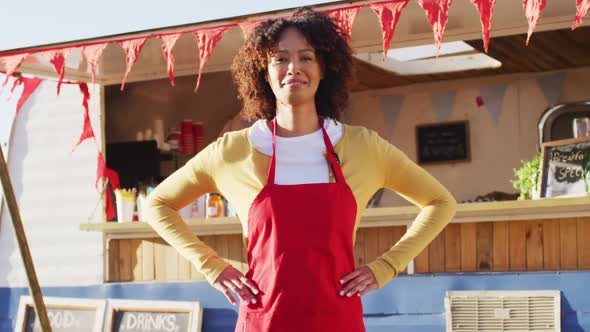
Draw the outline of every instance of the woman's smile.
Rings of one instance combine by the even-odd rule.
[[[306,81],[297,79],[290,79],[283,83],[283,87],[296,88],[306,87],[309,85]]]

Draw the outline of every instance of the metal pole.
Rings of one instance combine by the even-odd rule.
[[[42,293],[38,282],[29,248],[20,215],[11,182],[9,177],[7,165],[1,147],[0,150],[0,180],[4,194],[4,198],[9,211],[22,260],[26,271],[29,291],[33,298],[34,309],[40,323],[43,332],[51,332],[51,329],[43,299]]]

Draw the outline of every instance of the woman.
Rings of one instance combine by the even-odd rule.
[[[453,216],[456,204],[449,192],[431,176],[407,158],[403,153],[371,131],[361,127],[347,126],[337,121],[348,99],[352,70],[352,50],[341,37],[337,28],[325,14],[303,8],[290,18],[267,21],[258,26],[242,47],[234,62],[232,69],[244,107],[243,115],[258,120],[251,128],[228,133],[210,145],[157,187],[149,198],[146,213],[153,228],[196,267],[216,289],[221,290],[232,304],[236,303],[230,289],[241,299],[236,331],[364,331],[360,296],[381,287],[394,277],[440,232]],[[245,275],[231,266],[191,233],[176,211],[206,192],[220,192],[234,205],[242,223],[248,254],[249,271]],[[363,210],[372,195],[382,187],[394,190],[421,208],[421,212],[402,239],[374,262],[355,268],[353,256],[354,237]]]

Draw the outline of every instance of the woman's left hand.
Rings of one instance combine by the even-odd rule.
[[[378,289],[378,284],[371,270],[366,266],[362,266],[354,271],[347,274],[340,279],[340,283],[344,285],[344,286],[339,293],[341,296],[345,296],[350,297],[356,294],[359,296],[362,296],[371,291]]]

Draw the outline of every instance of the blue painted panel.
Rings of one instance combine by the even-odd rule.
[[[562,294],[562,327],[565,332],[590,331],[590,271],[576,272],[507,273],[489,274],[469,274],[402,276],[391,282],[382,289],[369,294],[363,298],[367,332],[403,331],[414,332],[426,332],[445,331],[445,323],[443,299],[447,290],[560,290]],[[44,296],[95,298],[106,298],[158,300],[199,301],[205,307],[203,318],[203,332],[233,332],[237,316],[237,308],[228,303],[224,296],[204,282],[186,282],[184,283],[152,283],[110,284],[82,287],[43,288]],[[0,288],[0,332],[12,331],[20,296],[28,294],[28,290],[23,288]]]
[[[390,332],[397,331],[402,332],[440,332],[445,331],[445,318],[444,314],[417,314],[415,315],[400,315],[378,316],[365,316],[365,325],[368,332]]]
[[[566,299],[562,305],[562,310],[571,311],[570,307],[585,311],[590,313],[590,290],[587,285],[590,285],[590,270],[581,272],[547,272],[505,273],[457,274],[418,275],[414,276],[402,275],[391,282],[378,292],[371,293],[364,297],[363,301],[365,313],[374,314],[405,314],[420,313],[424,314],[444,312],[444,299],[446,291],[457,290],[561,290]]]

